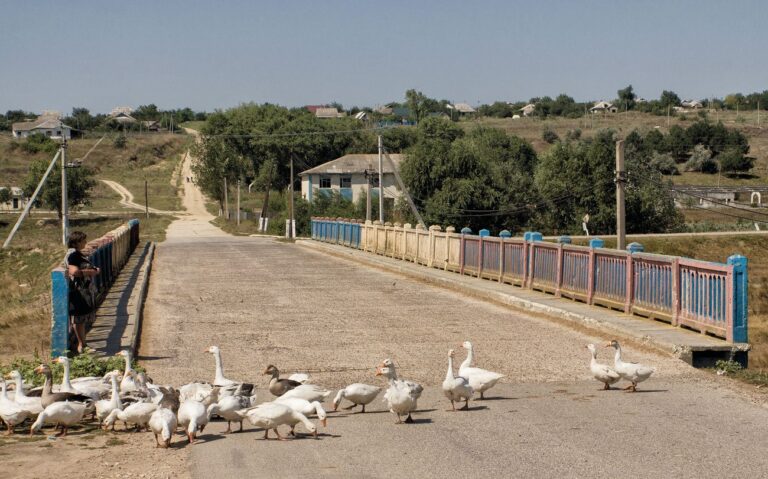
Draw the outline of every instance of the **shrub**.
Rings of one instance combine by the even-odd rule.
[[[718,166],[717,162],[713,160],[711,151],[702,145],[696,145],[694,148],[690,158],[685,164],[684,169],[686,171],[708,173],[716,173],[718,170]]]
[[[653,152],[649,161],[651,166],[664,175],[678,175],[680,174],[673,157],[668,153],[663,153]]]
[[[577,129],[569,130],[566,134],[566,140],[573,141],[579,140],[581,137],[582,132],[581,129],[575,128]]]
[[[113,144],[115,148],[122,149],[126,147],[127,143],[127,137],[124,135],[119,135],[114,139]]]
[[[58,144],[50,138],[45,135],[38,133],[36,133],[28,136],[26,141],[20,144],[22,151],[33,154],[42,152],[53,153],[58,149]]]
[[[730,173],[747,172],[754,166],[754,159],[743,155],[737,150],[734,148],[730,148],[719,155],[718,159],[720,163],[721,171]]]
[[[559,137],[556,132],[549,127],[545,127],[542,133],[542,139],[546,142],[550,144],[552,144],[558,141],[559,141]]]

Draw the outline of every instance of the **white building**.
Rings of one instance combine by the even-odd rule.
[[[522,112],[523,116],[529,116],[534,113],[535,109],[535,104],[530,103],[519,109],[521,110],[518,111]]]
[[[348,200],[356,202],[365,195],[368,178],[371,182],[371,198],[378,198],[379,194],[378,159],[378,154],[349,154],[300,173],[302,197],[311,202],[319,195],[328,195],[336,192]],[[385,200],[389,198],[393,200],[400,197],[402,193],[397,184],[393,170],[389,162],[384,157],[383,161],[382,176],[384,196]],[[403,158],[401,154],[390,154],[389,156],[394,164],[399,166]]]
[[[0,202],[0,211],[20,211],[27,205],[27,200],[21,188],[10,186],[11,195],[11,199],[7,202]],[[8,187],[0,187],[0,191],[4,190],[8,190]]]
[[[71,127],[66,125],[59,119],[52,116],[41,116],[33,121],[13,123],[12,128],[13,138],[26,138],[30,135],[38,133],[53,139],[71,139]]]

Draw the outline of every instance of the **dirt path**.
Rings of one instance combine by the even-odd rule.
[[[134,202],[134,196],[129,190],[119,183],[115,182],[116,181],[102,179],[100,180],[121,196],[120,204],[128,208],[137,209],[145,212],[145,206]],[[154,214],[163,214],[167,215],[178,214],[178,212],[162,210],[160,210],[150,207],[148,211]]]

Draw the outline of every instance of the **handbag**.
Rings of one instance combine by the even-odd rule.
[[[89,284],[83,281],[75,281],[77,280],[71,282],[69,292],[70,314],[76,316],[88,315],[94,311],[95,307],[94,297],[90,289]]]

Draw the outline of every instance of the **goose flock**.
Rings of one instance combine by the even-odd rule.
[[[20,372],[13,371],[0,380],[0,415],[9,435],[26,420],[34,420],[29,430],[30,434],[38,433],[44,425],[52,425],[59,435],[66,436],[68,428],[81,422],[88,416],[102,427],[114,431],[118,422],[123,423],[123,429],[148,430],[154,434],[156,447],[167,448],[179,427],[192,445],[214,415],[228,422],[225,434],[232,433],[232,422],[239,424],[238,432],[243,430],[244,421],[264,430],[264,438],[269,440],[271,430],[279,440],[287,439],[277,430],[281,426],[289,426],[289,436],[297,436],[295,429],[300,423],[311,436],[317,437],[318,424],[326,427],[328,414],[322,404],[331,397],[332,391],[311,383],[308,375],[301,373],[282,378],[277,367],[269,364],[262,373],[270,377],[267,390],[275,398],[258,404],[254,384],[229,379],[224,376],[220,347],[212,346],[204,351],[213,355],[215,362],[214,382],[195,381],[176,388],[169,385],[156,385],[142,373],[132,369],[130,351],[119,352],[125,361],[124,371],[114,370],[101,377],[71,378],[69,359],[62,356],[55,360],[63,365],[63,377],[61,385],[54,388],[50,366],[42,364],[34,370],[45,378],[43,388],[26,392]],[[459,346],[467,351],[467,358],[460,364],[457,375],[454,370],[454,349],[449,350],[447,357],[448,367],[441,389],[451,405],[450,411],[469,410],[469,402],[478,392],[481,399],[504,375],[473,366],[474,350],[471,342],[466,341]],[[396,423],[412,423],[418,400],[424,389],[422,385],[398,376],[395,362],[388,357],[375,368],[375,375],[384,377],[388,383],[383,398]],[[586,345],[592,355],[590,370],[595,379],[603,383],[605,390],[622,378],[630,382],[628,390],[634,392],[638,384],[650,377],[654,369],[638,364],[622,362],[619,342],[613,341],[605,346],[615,348],[614,368],[597,362],[595,345]],[[378,397],[383,388],[363,383],[354,383],[338,390],[331,403],[335,412],[344,401],[349,402],[348,410],[361,406],[361,412]],[[7,391],[5,379],[9,379],[15,387],[13,391]],[[459,409],[455,407],[456,402],[465,404]],[[317,417],[317,424],[308,418]]]

